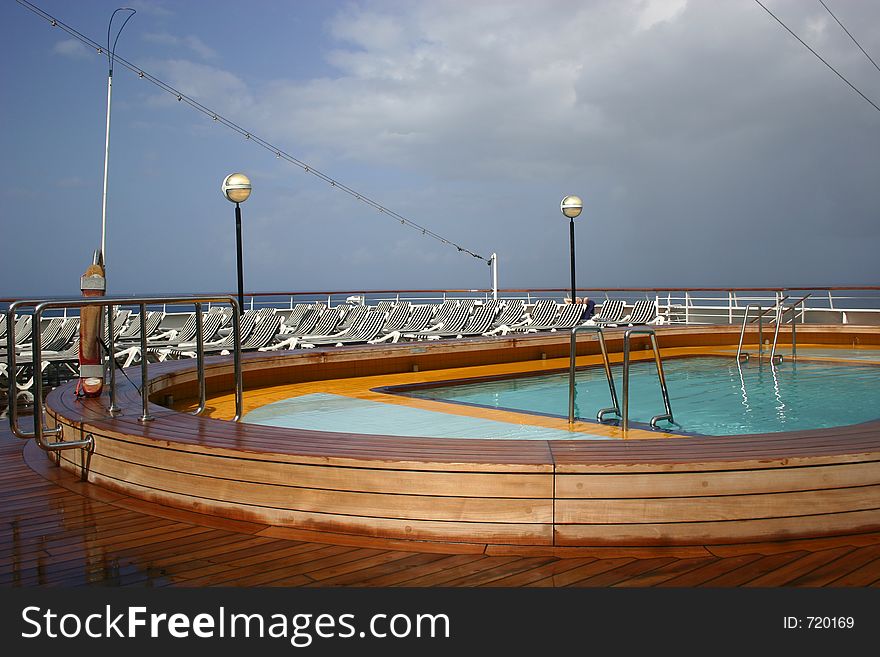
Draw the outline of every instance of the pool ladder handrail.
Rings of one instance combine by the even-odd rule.
[[[757,308],[758,314],[752,322],[758,321],[758,358],[761,359],[763,355],[763,316],[772,310],[772,306],[762,311],[760,304],[748,304],[745,309],[741,330],[736,357],[738,363],[744,355],[746,360],[750,359],[750,354],[742,351],[745,330],[748,320],[750,308]]]
[[[650,422],[650,427],[655,428],[660,420],[665,420],[674,423],[664,372],[654,329],[648,328],[630,328],[625,331],[624,338],[623,385],[623,409],[621,427],[625,434],[628,430],[629,385],[630,367],[630,343],[631,335],[638,334],[649,335],[652,347],[665,409],[665,414],[654,415]]]
[[[234,345],[233,350],[236,412],[233,421],[241,420],[243,391],[240,343],[240,315],[236,299],[230,295],[209,297],[180,297],[116,298],[98,297],[69,300],[22,300],[14,302],[7,309],[8,374],[10,387],[8,418],[12,434],[21,439],[34,438],[38,446],[49,453],[56,453],[60,450],[78,448],[86,450],[88,454],[83,460],[82,479],[86,480],[89,458],[95,447],[94,436],[90,433],[84,439],[51,442],[48,437],[61,435],[61,426],[44,427],[41,330],[42,313],[49,309],[81,308],[87,306],[107,306],[108,326],[112,326],[113,306],[139,305],[140,314],[141,382],[142,414],[138,421],[146,423],[154,419],[148,413],[149,398],[146,323],[146,305],[171,304],[191,304],[195,306],[198,335],[197,340],[197,362],[199,405],[193,414],[198,415],[206,408],[204,355],[201,319],[201,305],[206,302],[229,303],[232,307]],[[18,425],[15,335],[14,317],[17,310],[22,306],[33,307],[32,332],[32,360],[34,372],[33,433],[24,430]],[[118,415],[115,369],[115,336],[113,330],[108,330],[109,345],[103,357],[106,366],[109,361],[110,374],[109,389],[110,405],[107,410],[110,416]]]
[[[573,423],[575,419],[575,383],[576,361],[576,338],[578,332],[593,332],[597,334],[603,359],[603,363],[613,406],[598,410],[596,417],[598,422],[604,422],[604,415],[612,413],[620,417],[621,413],[611,369],[602,326],[582,326],[572,328],[571,330],[569,380],[569,423]]]
[[[789,297],[783,298],[776,306],[776,312],[774,337],[770,357],[770,362],[774,363],[778,357],[778,362],[782,362],[782,355],[777,356],[776,351],[778,342],[779,328],[785,316],[789,311],[796,310],[797,306],[802,304],[812,295],[808,293],[790,305],[786,308],[783,307],[782,302]],[[795,312],[791,324],[792,328],[791,339],[791,355],[792,359],[797,359],[796,345],[797,341],[796,332],[797,318]]]
[[[631,335],[638,334],[649,335],[657,369],[660,386],[666,413],[653,416],[649,424],[655,429],[659,421],[664,420],[674,423],[667,385],[654,329],[637,327],[627,329],[624,334],[623,389],[623,404],[621,412],[612,375],[602,327],[592,326],[579,326],[571,329],[569,380],[569,422],[572,423],[576,420],[574,412],[576,357],[576,337],[578,332],[589,331],[597,334],[603,359],[603,363],[614,407],[602,409],[597,413],[597,420],[603,423],[605,414],[614,413],[620,417],[621,427],[625,433],[628,429],[628,424],[630,357],[630,345]]]

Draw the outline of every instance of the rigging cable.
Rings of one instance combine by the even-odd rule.
[[[861,51],[871,62],[878,71],[880,71],[880,67],[870,55],[865,50],[861,45],[843,24],[824,2],[823,0],[819,0],[820,3],[850,38]]]
[[[301,168],[305,172],[313,175],[376,210],[393,218],[403,225],[418,231],[423,235],[487,263],[491,266],[493,258],[481,255],[450,240],[370,198],[311,166],[214,111],[141,68],[114,54],[114,61],[173,96],[180,102],[184,103],[274,154],[277,159],[282,159]],[[21,5],[49,22],[52,27],[58,27],[100,54],[104,54],[105,48],[80,32],[52,16],[27,0],[15,0]]]
[[[845,77],[811,47],[805,42],[768,8],[759,0],[754,1],[815,56],[851,88],[880,113],[880,107],[857,88]]]

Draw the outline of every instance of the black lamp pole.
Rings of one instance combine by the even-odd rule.
[[[242,251],[241,224],[241,216],[240,205],[236,201],[235,208],[236,236],[237,248],[237,271],[239,312],[244,313],[243,280]]]
[[[573,216],[570,220],[570,259],[571,281],[571,303],[576,303],[575,262],[575,231],[574,220]]]

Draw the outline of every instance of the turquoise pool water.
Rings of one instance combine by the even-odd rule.
[[[664,366],[673,413],[678,427],[668,427],[675,431],[708,435],[744,434],[804,430],[855,424],[880,418],[880,366],[848,365],[790,360],[774,366],[754,360],[738,366],[733,358],[711,357],[691,357],[666,360]],[[421,398],[568,417],[568,377],[566,373],[513,378],[477,383],[408,390],[405,394]],[[648,423],[651,417],[664,412],[655,366],[652,361],[632,364],[630,389],[630,423]],[[593,420],[598,409],[612,405],[603,368],[593,367],[578,372],[576,382],[576,416]],[[612,367],[619,398],[622,404],[622,367]]]
[[[459,438],[550,440],[603,440],[606,436],[559,430],[526,424],[520,424],[456,415],[393,404],[324,393],[313,393],[275,402],[258,408],[246,414],[242,420],[248,423],[323,431],[401,436]]]

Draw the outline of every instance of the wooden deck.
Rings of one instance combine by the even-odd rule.
[[[273,527],[276,537],[304,529],[354,538],[451,543],[473,550],[522,555],[534,547],[559,557],[578,547],[688,547],[868,533],[880,530],[880,421],[846,427],[761,435],[642,439],[644,431],[609,440],[509,440],[406,437],[333,432],[252,425],[180,413],[153,403],[151,423],[140,423],[141,401],[136,389],[125,380],[119,385],[120,416],[107,417],[107,400],[75,400],[70,383],[52,392],[47,399],[49,421],[60,424],[65,441],[93,434],[96,448],[88,464],[89,481],[113,492],[185,510]],[[492,375],[508,371],[563,367],[569,347],[565,333],[437,343],[319,349],[284,353],[248,354],[243,366],[249,397],[259,397],[270,387],[338,382],[368,395],[373,384]],[[740,332],[732,327],[665,327],[657,334],[665,354],[728,347]],[[153,399],[190,398],[196,383],[192,360],[151,366]],[[847,334],[834,327],[810,327],[802,332],[822,345],[857,339],[875,344],[880,340],[880,329]],[[230,389],[231,359],[223,356],[207,364],[207,389],[222,397]],[[579,363],[596,363],[597,342],[586,339],[579,343]],[[82,469],[82,451],[66,450],[61,465],[74,473]],[[608,332],[609,350],[619,352],[623,333]]]
[[[153,587],[259,586],[468,587],[880,587],[880,533],[773,543],[677,548],[575,548],[566,557],[539,553],[517,555],[465,545],[412,544],[352,537],[348,540],[311,533],[213,517],[150,503],[85,483],[54,465],[29,440],[27,447],[4,428],[0,430],[0,514],[3,540],[0,550],[0,585],[7,587],[99,585]]]

